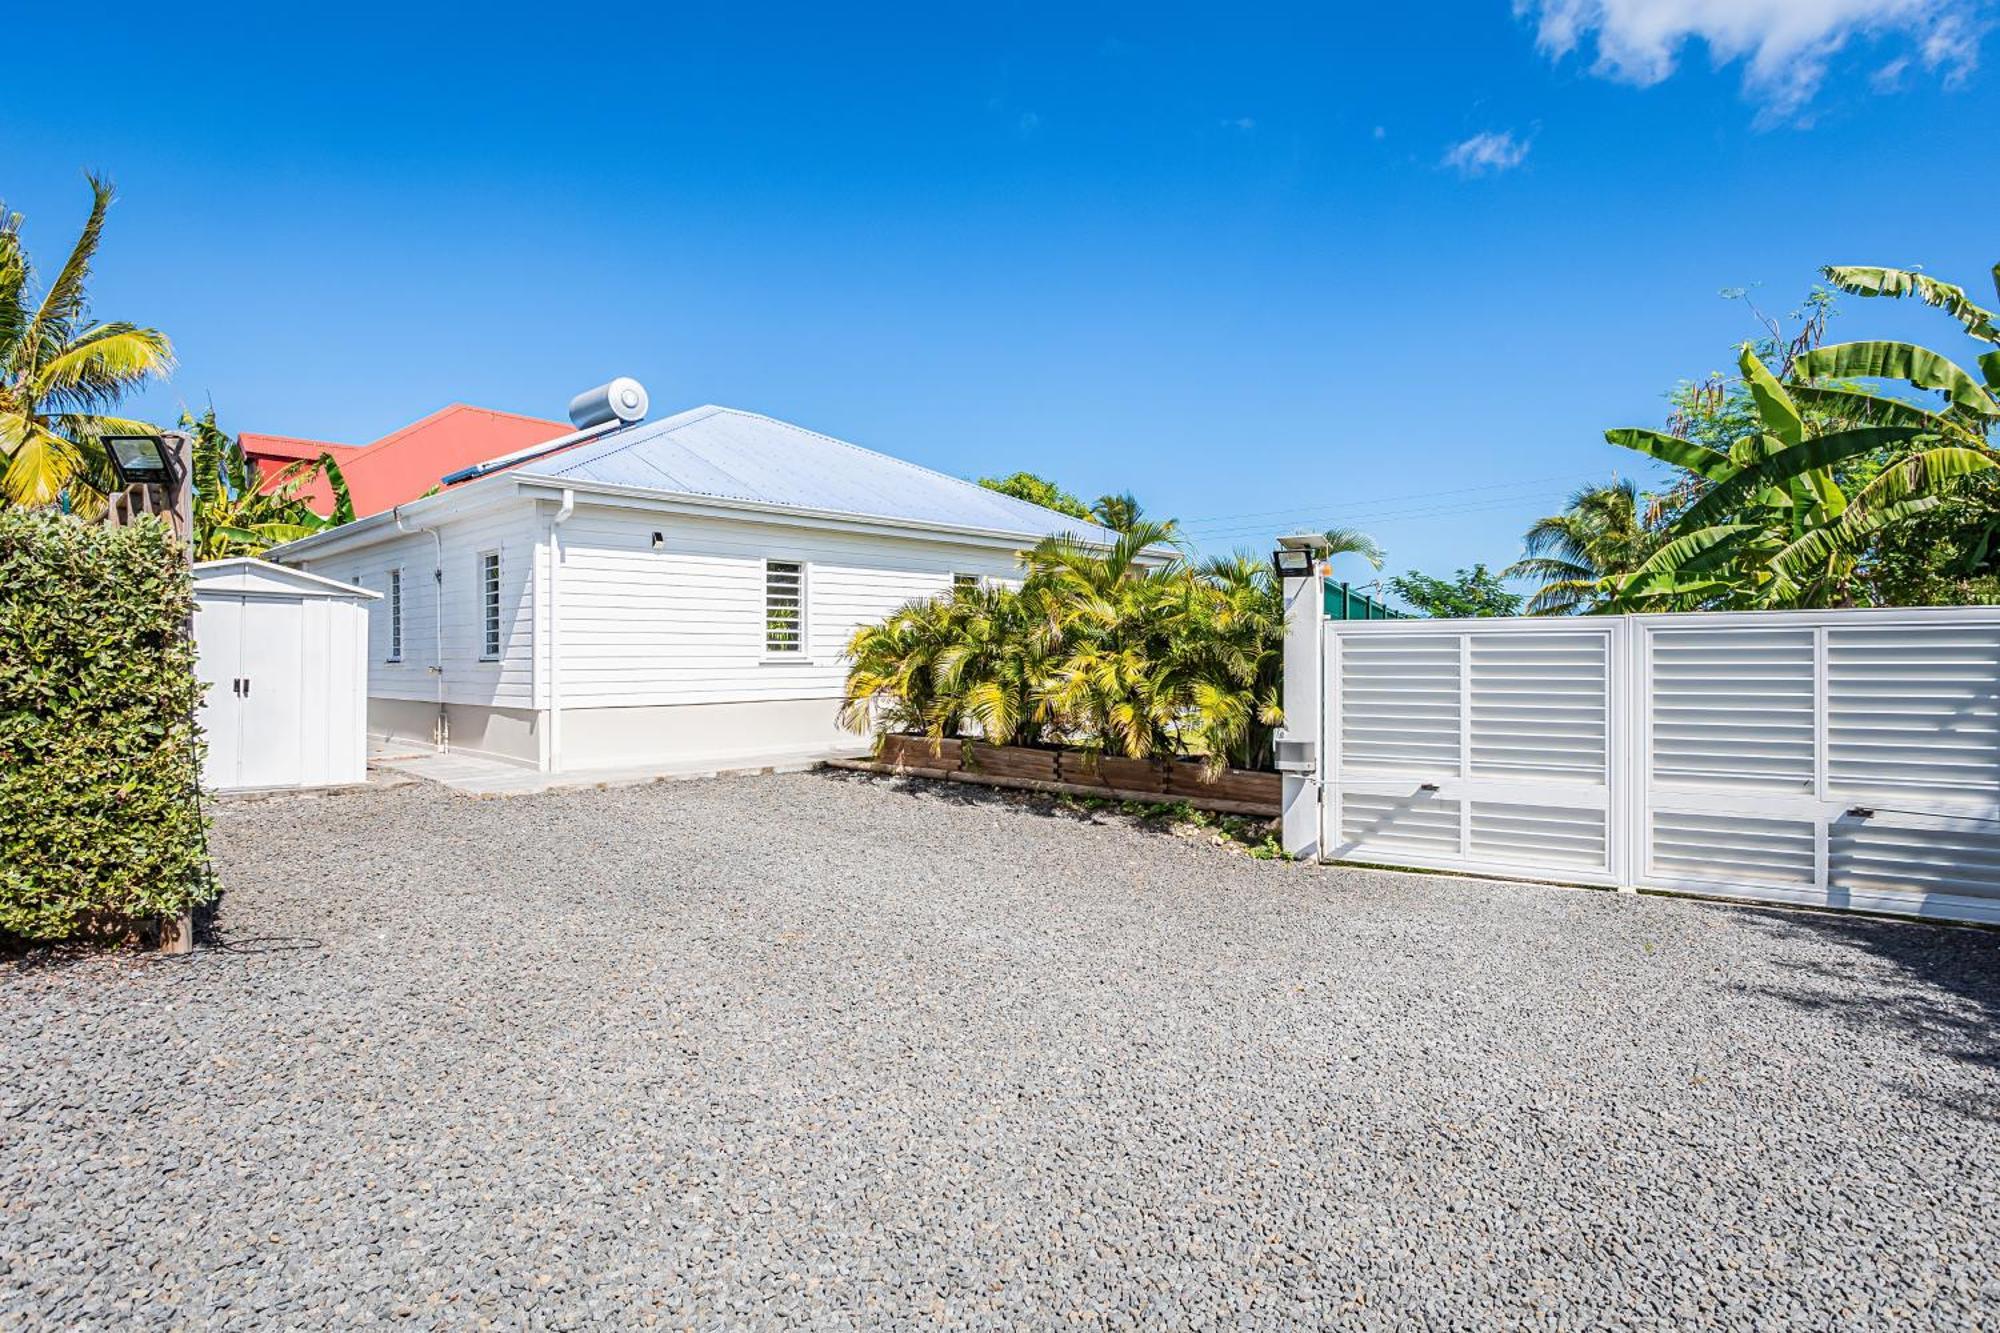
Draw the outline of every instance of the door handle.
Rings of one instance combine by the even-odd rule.
[[[1419,792],[1436,793],[1441,789],[1438,783],[1423,783],[1418,788]]]

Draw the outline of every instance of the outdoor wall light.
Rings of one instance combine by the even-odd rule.
[[[123,485],[151,484],[171,487],[176,479],[170,454],[163,439],[156,435],[104,435],[101,441]]]
[[[1305,533],[1278,537],[1278,548],[1273,555],[1274,569],[1281,579],[1310,577],[1314,572],[1317,556],[1330,547],[1323,534]]]
[[[1285,549],[1281,548],[1273,553],[1273,563],[1278,576],[1282,578],[1301,578],[1310,576],[1313,569],[1313,560],[1311,551],[1299,549]]]

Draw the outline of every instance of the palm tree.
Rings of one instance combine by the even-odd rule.
[[[1372,537],[1358,529],[1342,527],[1334,527],[1326,530],[1322,535],[1328,544],[1328,549],[1324,554],[1326,558],[1346,554],[1356,555],[1368,562],[1377,572],[1383,568],[1385,557],[1383,549]]]
[[[1503,571],[1503,577],[1537,580],[1540,585],[1523,607],[1529,615],[1563,615],[1598,610],[1608,600],[1607,579],[1634,571],[1661,543],[1659,510],[1627,479],[1583,488],[1572,494],[1563,512],[1538,519],[1524,536],[1525,557]]]
[[[841,721],[856,732],[902,730],[945,740],[971,728],[992,743],[1061,743],[1133,758],[1201,755],[1211,770],[1261,761],[1278,720],[1283,614],[1279,590],[1265,562],[1244,555],[1193,566],[1180,557],[1161,562],[1156,553],[1171,537],[1169,526],[1140,520],[1109,549],[1053,537],[1025,554],[1022,588],[957,588],[950,596],[909,604],[853,637]]]
[[[114,189],[107,179],[89,176],[94,202],[78,241],[37,304],[32,297],[33,267],[20,239],[21,215],[0,210],[0,461],[0,503],[95,508],[115,482],[100,441],[105,434],[148,432],[147,425],[107,414],[120,398],[150,377],[163,376],[172,366],[172,346],[160,331],[123,322],[94,323],[89,320],[86,286]]]
[[[352,521],[355,510],[342,472],[330,454],[290,464],[267,482],[241,449],[238,441],[220,430],[212,407],[198,420],[182,416],[182,427],[194,431],[193,470],[193,509],[197,560],[259,554],[268,548]],[[331,515],[321,516],[299,494],[321,475],[327,479],[335,502]]]

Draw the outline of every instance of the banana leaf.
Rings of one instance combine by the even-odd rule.
[[[1943,391],[1958,406],[1985,416],[2000,416],[2000,405],[1965,370],[1940,354],[1912,344],[1889,341],[1865,341],[1830,345],[1808,352],[1797,360],[1794,371],[1799,379],[1838,378],[1881,378],[1902,380],[1920,388]]]

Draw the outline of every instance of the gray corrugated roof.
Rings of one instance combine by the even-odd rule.
[[[666,492],[1039,537],[1069,533],[1089,542],[1114,542],[1115,532],[838,439],[757,414],[719,406],[704,406],[653,422],[645,422],[522,466],[516,474],[561,481],[647,488]]]

